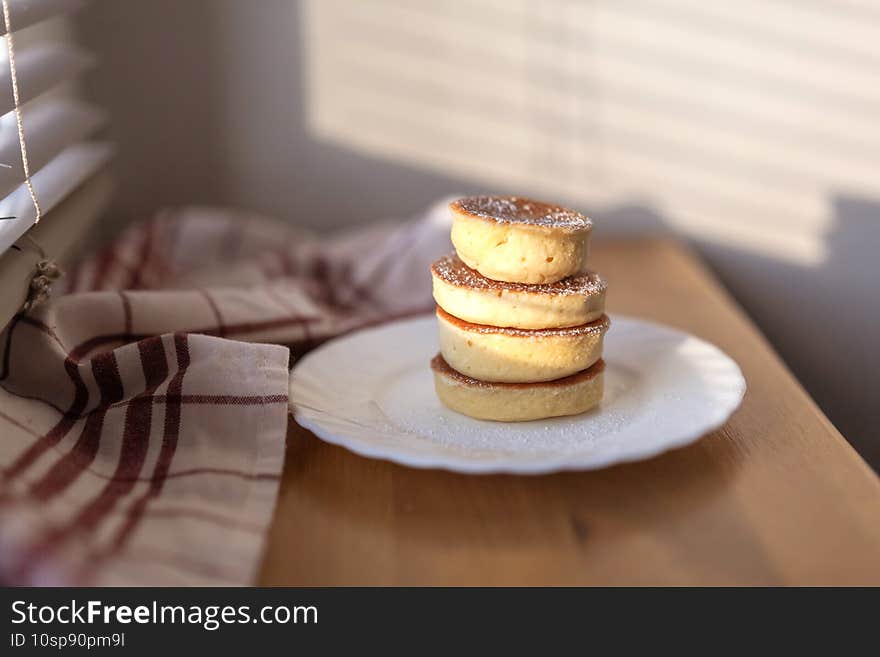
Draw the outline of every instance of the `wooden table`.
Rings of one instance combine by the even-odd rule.
[[[677,326],[718,345],[740,363],[749,386],[743,405],[724,428],[689,447],[643,462],[598,471],[537,476],[467,476],[441,471],[416,470],[357,456],[341,448],[323,443],[291,422],[285,473],[260,580],[267,585],[687,585],[880,584],[880,481],[814,404],[750,320],[693,254],[677,243],[649,240],[598,244],[592,261],[609,282],[609,309]]]

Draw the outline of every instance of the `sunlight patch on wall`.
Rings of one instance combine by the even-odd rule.
[[[306,43],[309,127],[315,136],[376,156],[472,180],[492,190],[542,195],[586,208],[645,201],[684,234],[806,264],[822,262],[826,234],[833,229],[829,197],[842,191],[877,198],[880,152],[880,11],[829,2],[792,3],[749,0],[731,5],[690,0],[620,0],[604,2],[500,0],[457,0],[450,2],[387,0],[353,3],[342,0],[306,0],[303,37]]]

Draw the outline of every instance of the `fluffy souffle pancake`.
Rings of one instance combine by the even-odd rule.
[[[516,196],[475,196],[457,200],[449,204],[453,220],[451,232],[451,239],[458,255],[464,263],[490,279],[529,284],[549,284],[580,273],[585,269],[592,223],[590,219],[580,213],[555,205]]]
[[[469,267],[456,255],[440,257],[432,266],[433,294],[436,303],[451,315],[472,323],[495,326],[531,329],[570,327],[589,323],[603,316],[607,285],[599,275],[593,272],[585,272],[551,284],[529,285],[492,280]]]
[[[600,360],[587,369],[564,378],[548,382],[534,383],[489,383],[466,376],[455,370],[438,354],[431,362],[436,392],[442,403],[453,410],[478,419],[501,421],[526,421],[582,413],[597,405],[602,400],[604,383],[603,378],[604,362]]]
[[[475,324],[450,315],[442,308],[437,308],[440,349],[443,358],[452,368],[469,377],[483,381],[494,382],[525,383],[549,381],[569,376],[588,368],[601,358],[603,339],[611,323],[606,315],[590,323],[572,327],[535,330]]]

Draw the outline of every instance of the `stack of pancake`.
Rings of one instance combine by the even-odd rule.
[[[607,285],[601,277],[585,269],[592,223],[579,212],[520,197],[477,196],[457,200],[450,205],[453,218],[451,238],[457,253],[441,258],[432,265],[433,291],[439,324],[440,352],[431,362],[437,394],[445,405],[471,417],[501,421],[521,421],[581,413],[598,404],[603,394],[602,342],[610,323],[603,310]]]

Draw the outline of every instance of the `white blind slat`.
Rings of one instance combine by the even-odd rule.
[[[37,170],[46,164],[65,148],[83,140],[96,131],[107,118],[102,110],[82,102],[68,99],[55,99],[24,113],[23,122],[27,138],[29,162],[33,170]],[[7,163],[10,167],[0,167],[0,199],[11,193],[17,185],[24,181],[24,177],[17,132],[11,124],[8,129],[4,129],[0,141],[0,162]]]
[[[34,47],[16,54],[16,65],[21,101],[24,103],[51,89],[75,77],[93,65],[94,59],[85,51],[70,45],[51,45]],[[0,114],[5,114],[15,109],[8,63],[3,58],[0,62],[0,102]]]
[[[80,8],[85,4],[85,0],[9,0],[9,11],[13,33],[39,22],[44,21],[55,16],[70,12]],[[7,30],[0,19],[0,36],[5,35]]]
[[[112,149],[109,144],[93,142],[77,144],[66,149],[53,159],[31,178],[40,201],[43,212],[47,214],[64,198],[98,171],[105,164],[112,154]],[[23,184],[0,202],[0,216],[15,218],[10,220],[0,221],[0,254],[4,251],[33,225],[35,217],[34,209],[27,187]]]
[[[108,204],[112,190],[111,174],[102,172],[92,177],[70,194],[53,209],[51,221],[42,222],[32,230],[32,236],[57,261],[63,262],[74,252],[71,248],[99,217]],[[19,252],[11,250],[0,256],[0,325],[4,325],[20,309],[26,298],[30,280],[39,257],[37,253],[27,250]]]

